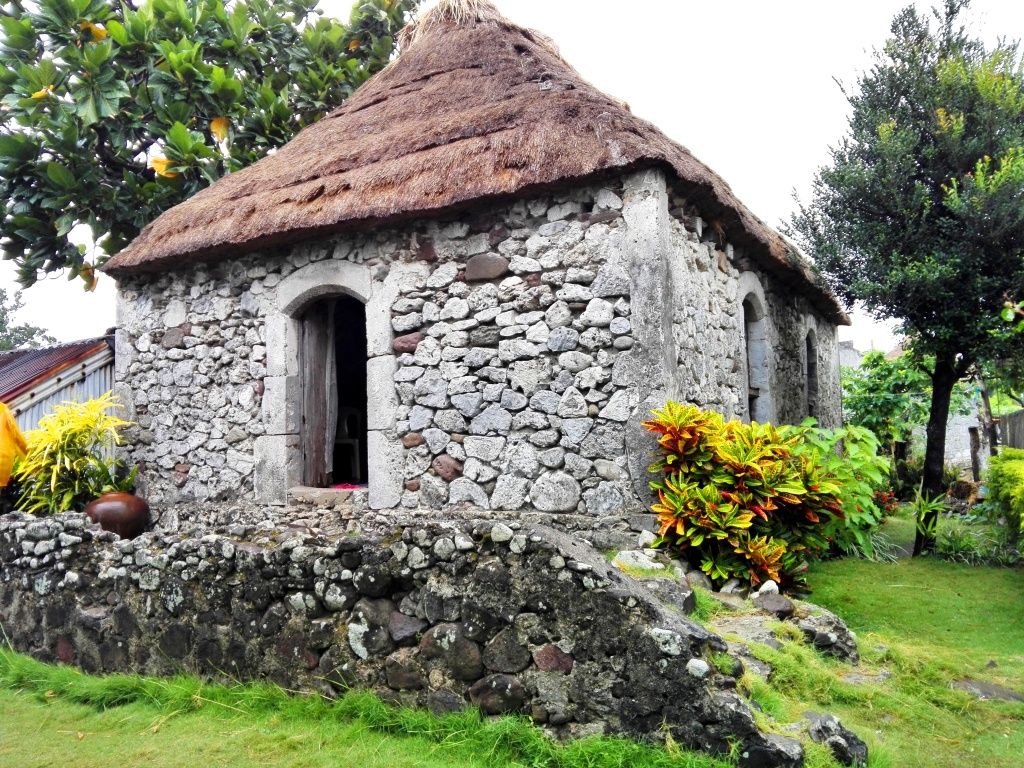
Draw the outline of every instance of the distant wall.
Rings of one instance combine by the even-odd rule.
[[[1024,449],[1024,409],[1007,415],[1000,418],[999,422],[1000,436],[1004,445],[1020,449]]]

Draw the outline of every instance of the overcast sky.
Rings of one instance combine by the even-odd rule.
[[[828,149],[844,132],[849,108],[835,80],[849,84],[871,63],[871,50],[885,41],[891,19],[907,0],[816,1],[812,0],[701,0],[494,0],[502,12],[513,21],[549,35],[559,47],[564,58],[598,88],[629,103],[634,113],[652,122],[715,170],[756,214],[776,227],[793,211],[792,192],[806,197],[815,169],[828,161]],[[18,319],[48,328],[61,341],[100,334],[114,323],[114,288],[112,279],[103,276],[95,294],[83,294],[79,283],[53,277],[25,292],[26,307]],[[966,18],[970,29],[991,44],[998,37],[1017,39],[1024,36],[1024,3],[1017,0],[975,0]],[[854,328],[841,330],[841,338],[852,338],[860,349],[892,347],[892,334],[863,316],[855,316]],[[321,0],[321,8],[346,17],[352,0]],[[15,288],[12,267],[0,263],[0,286]]]

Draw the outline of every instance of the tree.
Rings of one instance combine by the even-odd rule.
[[[94,285],[94,268],[129,242],[147,222],[226,173],[241,169],[289,140],[299,129],[323,116],[390,60],[395,39],[413,0],[359,0],[347,25],[322,17],[315,0],[152,0],[142,5],[104,0],[9,0],[0,14],[0,204],[4,257],[17,263],[21,285],[30,286],[40,274],[67,269]],[[92,260],[68,236],[78,225],[87,225],[98,247]]]
[[[928,412],[928,399],[931,382],[924,368],[905,353],[889,360],[881,351],[871,351],[866,354],[857,368],[844,368],[842,374],[844,422],[866,428],[874,433],[880,444],[892,452],[894,443],[910,441],[912,430],[925,422]]]
[[[877,350],[866,353],[858,368],[843,368],[842,373],[844,422],[869,429],[890,456],[893,488],[902,499],[908,493],[914,493],[919,489],[908,486],[906,462],[909,458],[914,431],[927,423],[932,384],[929,374],[934,361],[920,358],[912,352],[905,352],[889,358]],[[970,412],[971,394],[962,383],[953,388],[950,410],[958,414]]]
[[[1000,43],[990,50],[968,36],[957,20],[968,0],[946,0],[942,9],[933,12],[935,24],[909,6],[893,19],[890,38],[847,97],[852,109],[847,133],[831,151],[831,163],[816,173],[811,198],[793,217],[792,230],[845,301],[859,301],[878,319],[897,319],[917,352],[933,357],[923,490],[931,497],[941,495],[946,423],[953,386],[979,362],[1004,356],[1007,342],[994,332],[1006,297],[1024,295],[1024,72],[1016,44]],[[934,510],[915,541],[915,554],[933,548]]]
[[[5,289],[0,288],[0,352],[24,347],[35,348],[55,343],[55,339],[45,333],[45,329],[25,324],[13,325],[13,317],[22,308],[22,298],[20,292],[15,292],[11,298]]]

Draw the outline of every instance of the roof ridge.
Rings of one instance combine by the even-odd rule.
[[[105,334],[100,336],[71,341],[62,342],[58,342],[41,347],[20,347],[8,350],[0,350],[0,360],[4,356],[13,353],[38,352],[61,349],[79,345],[96,344],[112,337],[112,334]]]
[[[505,20],[503,16],[490,0],[440,0],[430,8],[428,2],[421,2],[417,9],[416,17],[399,32],[398,39],[399,51],[403,52],[438,27],[447,24],[461,26]]]

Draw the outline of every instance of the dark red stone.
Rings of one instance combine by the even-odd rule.
[[[569,674],[573,667],[574,661],[572,656],[564,652],[557,645],[549,644],[540,648],[533,653],[533,659],[535,664],[540,671],[549,672],[557,671],[565,674]]]
[[[422,332],[417,331],[396,337],[393,341],[393,348],[396,353],[410,353],[414,352],[425,337]]]
[[[428,626],[426,622],[414,616],[409,616],[394,610],[391,615],[389,622],[389,632],[393,641],[398,645],[402,645],[414,643],[419,634]]]
[[[509,261],[502,256],[491,253],[473,255],[468,261],[465,272],[465,278],[467,282],[491,280],[501,277],[508,273]]]
[[[437,255],[432,240],[426,239],[420,242],[416,254],[416,258],[429,263],[437,261]]]
[[[593,224],[604,223],[616,220],[621,216],[620,212],[612,210],[607,210],[586,215],[585,219],[581,217],[586,222],[584,223]]]
[[[423,444],[425,440],[421,434],[413,432],[414,433],[408,433],[403,436],[401,440],[402,443],[405,448],[413,448]]]
[[[411,492],[415,492],[419,490],[421,484],[419,479],[415,478],[405,482],[405,489]]]
[[[75,649],[71,641],[65,637],[59,637],[56,643],[56,655],[59,661],[65,664],[70,664],[74,663],[76,656]]]
[[[489,231],[488,239],[490,247],[494,247],[505,240],[509,237],[509,231],[504,225],[498,225]]]
[[[531,273],[526,276],[525,279],[526,284],[531,287],[536,287],[540,285],[541,281],[541,273]]]
[[[517,678],[502,674],[494,674],[479,680],[470,687],[469,694],[471,702],[477,705],[483,714],[490,715],[497,715],[522,711],[526,701],[526,692],[523,686]]]
[[[422,671],[415,661],[399,652],[389,655],[385,661],[385,674],[388,687],[394,690],[414,690],[423,688],[425,683]]]
[[[463,467],[461,463],[449,455],[443,454],[436,457],[431,465],[437,475],[447,482],[450,482],[462,474]]]

